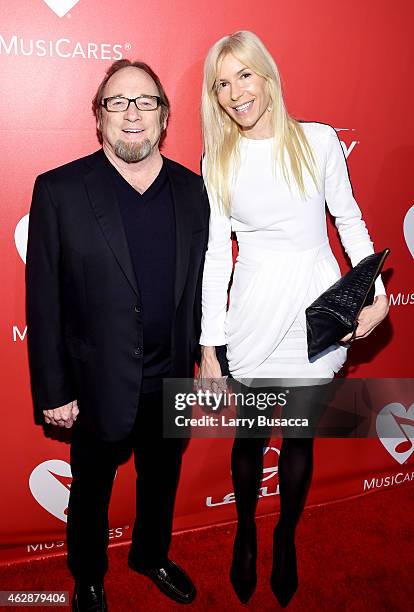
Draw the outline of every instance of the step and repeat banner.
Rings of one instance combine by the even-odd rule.
[[[391,252],[384,276],[391,303],[389,319],[366,340],[357,343],[349,353],[349,360],[341,375],[352,377],[405,379],[413,376],[412,360],[414,299],[414,187],[412,183],[414,128],[411,120],[413,92],[412,3],[408,0],[331,1],[237,0],[155,0],[151,2],[102,0],[10,0],[0,3],[0,56],[1,78],[0,119],[1,157],[0,210],[2,294],[1,327],[2,416],[0,443],[2,503],[0,509],[0,563],[62,552],[65,548],[65,522],[70,487],[69,442],[34,425],[28,377],[24,279],[28,218],[35,175],[96,150],[98,146],[90,100],[108,65],[120,58],[144,60],[157,71],[171,100],[172,110],[163,153],[197,171],[201,152],[199,105],[203,62],[208,48],[219,38],[238,29],[251,29],[263,39],[280,67],[287,105],[292,115],[302,120],[327,122],[337,129],[348,163],[354,190],[377,250],[390,246]],[[414,482],[414,402],[396,380],[375,398],[374,412],[395,420],[395,437],[381,437],[381,430],[371,439],[322,439],[317,441],[314,480],[307,503],[318,504],[376,491],[385,487],[408,486]],[[235,519],[235,509],[230,470],[231,440],[193,439],[186,450],[176,509],[175,531],[196,528]],[[111,543],[130,539],[135,505],[132,461],[118,469],[111,505]],[[266,450],[258,514],[278,511],[278,461],[281,439],[274,438]],[[331,221],[329,229],[334,252],[344,271],[348,265]]]

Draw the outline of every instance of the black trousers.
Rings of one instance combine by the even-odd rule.
[[[107,570],[107,549],[109,536],[108,511],[113,482],[117,468],[133,451],[137,475],[136,484],[136,517],[133,530],[131,551],[135,561],[145,567],[160,567],[167,558],[171,535],[175,497],[179,479],[183,446],[183,440],[163,438],[162,419],[162,392],[141,394],[135,425],[129,437],[119,442],[106,442],[96,438],[79,423],[74,426],[71,449],[72,482],[69,501],[67,530],[68,564],[74,577],[92,583],[102,580]]]

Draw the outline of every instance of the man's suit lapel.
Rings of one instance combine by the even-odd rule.
[[[192,232],[192,218],[193,214],[192,203],[184,173],[175,164],[164,158],[165,163],[170,182],[173,200],[175,216],[176,242],[175,284],[175,309],[178,305],[185,285],[189,260],[189,255]]]
[[[102,149],[92,156],[90,160],[90,169],[85,175],[85,182],[91,205],[104,235],[111,249],[121,268],[135,292],[138,294],[138,288],[123,224],[114,189],[109,174],[105,168],[106,161]]]

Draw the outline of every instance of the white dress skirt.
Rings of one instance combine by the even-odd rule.
[[[268,384],[298,386],[328,382],[345,362],[347,350],[344,346],[333,345],[310,361],[307,352],[305,308],[340,277],[340,269],[328,243],[325,203],[333,216],[343,245],[353,266],[375,250],[352,192],[343,151],[334,129],[324,124],[304,123],[303,128],[315,157],[319,174],[318,190],[309,175],[305,176],[306,198],[302,198],[292,180],[290,189],[275,163],[275,147],[273,138],[258,140],[240,138],[240,165],[233,178],[231,192],[231,216],[222,214],[209,192],[211,209],[209,241],[203,276],[202,321],[201,344],[207,346],[227,345],[227,355],[231,376],[247,385],[264,387]],[[239,250],[232,279],[228,309],[228,289],[232,271],[231,231],[236,233]],[[380,277],[376,282],[376,295],[386,293]]]

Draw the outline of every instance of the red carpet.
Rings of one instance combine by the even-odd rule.
[[[305,510],[298,532],[297,544],[300,588],[288,608],[291,612],[304,611],[351,612],[406,611],[414,609],[414,527],[412,523],[414,492],[414,486],[401,486],[345,501]],[[271,591],[268,583],[271,565],[271,551],[272,533],[276,515],[258,518],[259,553],[257,590],[247,606],[241,606],[233,593],[228,578],[235,524],[175,535],[170,556],[182,565],[194,579],[198,590],[198,597],[194,603],[187,607],[172,603],[146,579],[133,573],[126,565],[127,546],[120,546],[110,549],[110,569],[105,583],[111,612],[128,612],[143,611],[160,612],[184,610],[205,611],[239,610],[246,609],[262,612],[281,609]],[[72,585],[63,556],[52,559],[22,563],[0,568],[1,590],[32,589],[57,590],[72,590]]]

